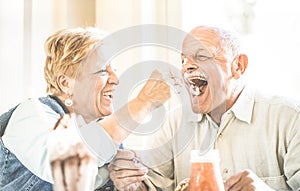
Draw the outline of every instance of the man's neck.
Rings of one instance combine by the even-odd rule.
[[[226,102],[223,103],[219,105],[221,106],[219,106],[213,110],[208,114],[217,125],[218,123],[218,127],[220,125],[222,116],[227,110],[226,109]]]
[[[221,119],[224,113],[230,109],[234,105],[241,93],[245,86],[244,85],[242,86],[237,86],[232,93],[229,99],[222,103],[217,107],[209,113],[210,116],[215,123],[219,126],[221,122]]]

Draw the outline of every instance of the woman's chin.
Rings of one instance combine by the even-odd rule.
[[[105,107],[100,107],[102,108],[98,108],[99,113],[99,117],[104,117],[109,115],[112,114],[112,110],[109,106],[109,108]]]

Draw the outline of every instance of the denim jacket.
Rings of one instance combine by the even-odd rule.
[[[6,148],[1,138],[4,133],[7,124],[13,112],[17,106],[0,116],[0,191],[53,191],[53,185],[47,181],[43,180],[34,174],[24,166],[10,150]],[[53,96],[48,96],[46,97],[39,98],[39,101],[44,104],[49,106],[53,110],[57,113],[62,115],[68,113],[67,108],[63,105],[59,99]],[[114,189],[112,184],[106,184],[99,190],[112,190]]]
[[[32,190],[41,191],[49,191],[53,190],[52,184],[49,183],[41,179],[28,170],[17,158],[14,154],[9,151],[4,145],[0,137],[0,173],[1,171],[0,178],[0,191],[13,191],[17,190],[22,191],[34,191]],[[57,98],[48,96],[47,97],[39,98],[39,101],[49,106],[56,112],[60,114],[64,114],[68,112],[66,108],[62,107]],[[3,135],[7,124],[13,112],[17,106],[16,106],[4,114],[0,117],[1,127],[1,136]]]
[[[53,191],[52,184],[51,184],[41,179],[35,175],[33,174],[24,166],[22,164],[16,157],[16,156],[7,149],[3,144],[2,140],[0,138],[0,173],[1,171],[0,178],[0,191],[17,191],[15,190],[22,191]]]

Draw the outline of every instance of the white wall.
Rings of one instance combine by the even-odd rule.
[[[24,34],[23,21],[23,3],[16,0],[4,1],[6,0],[1,0],[0,3],[0,62],[0,86],[1,90],[0,101],[0,111],[9,106],[9,104],[17,103],[25,94],[24,85],[25,77],[23,72],[24,68],[23,62],[24,56],[23,51],[24,45],[23,38],[24,40],[23,32]]]
[[[94,25],[110,32],[115,32],[123,28],[141,24],[163,24],[177,27],[187,32],[196,25],[204,24],[217,25],[238,30],[243,35],[249,55],[250,62],[248,76],[255,86],[268,92],[272,92],[300,99],[300,75],[298,75],[299,65],[298,56],[300,44],[300,13],[297,9],[299,0],[209,0],[96,0],[28,0],[24,1],[16,0],[0,0],[0,86],[1,90],[0,101],[0,109],[1,113],[24,98],[32,96],[38,96],[44,93],[45,87],[43,76],[44,55],[43,48],[45,38],[59,28]],[[164,55],[164,51],[152,49],[151,52],[144,47],[145,50],[133,50],[125,52],[116,59],[121,73],[132,64],[153,56],[169,59],[168,52]],[[250,15],[247,19],[244,15]]]
[[[29,97],[41,96],[45,94],[46,86],[43,74],[43,70],[45,57],[44,50],[44,43],[47,37],[55,31],[61,28],[84,26],[91,26],[95,25],[95,0],[89,0],[28,0],[24,1],[16,0],[0,0],[0,62],[0,86],[1,90],[0,101],[0,114],[14,105]]]
[[[204,24],[220,26],[239,32],[244,44],[244,49],[249,57],[249,64],[247,74],[249,83],[258,89],[270,94],[276,94],[291,97],[296,99],[300,99],[300,75],[297,74],[300,69],[300,63],[297,58],[300,50],[300,13],[298,9],[298,0],[221,0],[189,0],[182,4],[182,14],[183,18],[182,25],[183,30],[189,31],[194,27],[198,25]]]

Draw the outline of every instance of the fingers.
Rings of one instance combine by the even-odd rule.
[[[243,178],[241,177],[247,175],[247,171],[243,171],[243,172],[237,174],[233,176],[226,180],[225,185],[224,183],[225,190],[229,190],[233,188],[235,184],[236,184]]]
[[[228,179],[224,184],[225,190],[228,191],[252,191],[256,190],[273,191],[273,189],[272,189],[266,184],[254,173],[250,170],[244,170],[244,171],[233,176]]]
[[[61,161],[55,161],[51,163],[52,169],[52,175],[54,179],[54,190],[57,191],[65,191],[64,183],[64,179],[63,172],[61,166]]]
[[[139,161],[136,156],[136,155],[133,151],[125,150],[119,150],[113,161],[108,165],[108,169],[110,173],[110,177],[114,183],[114,184],[118,190],[128,190],[132,189],[138,185],[136,184],[138,184],[145,180],[148,169],[141,163]]]
[[[117,171],[125,169],[138,170],[146,171],[145,170],[146,167],[141,163],[140,163],[138,158],[137,157],[135,152],[130,150],[118,150],[116,155],[115,157],[108,166],[109,169]]]
[[[130,190],[130,188],[131,188],[137,187],[136,184],[143,184],[141,183],[145,180],[145,176],[135,176],[133,177],[125,177],[121,179],[115,180],[114,179],[114,184],[117,189],[120,190]]]
[[[62,160],[58,160],[54,161],[51,163],[52,167],[52,172],[54,181],[54,185],[55,191],[63,191],[72,190],[76,191],[83,190],[92,190],[94,186],[95,177],[97,172],[97,164],[94,160],[87,156],[83,158],[81,158],[77,156],[73,156]]]
[[[108,166],[108,168],[112,168],[111,169],[116,171],[124,169],[139,170],[140,170],[145,173],[146,170],[147,172],[147,168],[141,163],[139,158],[137,157],[135,152],[131,150],[119,150],[118,149],[117,154],[113,160]]]
[[[118,158],[118,159],[113,160],[108,166],[108,168],[110,172],[110,176],[116,177],[117,178],[121,178],[135,176],[143,176],[148,173],[148,169],[141,163],[139,162],[135,162],[135,160],[131,160]]]
[[[80,162],[78,157],[72,157],[67,159],[63,161],[64,165],[63,168],[64,172],[64,176],[66,184],[67,190],[77,190],[76,185],[76,183],[80,176],[78,173],[79,173],[79,169],[78,165]]]
[[[136,156],[134,152],[130,150],[118,150],[116,155],[114,159],[113,159],[109,165],[109,167],[113,168],[115,170],[124,169],[122,168],[127,168],[131,169],[135,167],[135,164],[133,162]]]
[[[122,159],[131,159],[135,158],[136,154],[134,151],[130,150],[120,150],[120,148],[117,152],[117,153],[114,159],[115,160],[119,158]]]
[[[93,160],[95,159],[91,159],[91,158],[87,156],[83,158],[82,158],[80,163],[79,170],[79,177],[80,177],[77,183],[77,187],[81,189],[79,190],[93,190],[94,186],[94,181],[90,181],[95,179],[97,172],[97,165],[96,161]]]
[[[95,178],[97,171],[97,161],[95,156],[86,148],[78,134],[77,130],[76,132],[75,113],[70,115],[63,115],[56,125],[48,141],[49,156],[51,163],[55,191],[78,190],[92,190],[94,186]]]
[[[138,170],[134,170],[124,169],[122,170],[114,171],[110,171],[110,177],[112,181],[113,181],[116,188],[118,188],[118,190],[127,190],[128,188],[137,186],[134,184],[141,183],[146,179],[146,175],[145,172]],[[126,187],[127,189],[125,189]]]
[[[145,167],[140,163],[136,163],[132,161],[134,160],[120,159],[116,159],[118,160],[114,160],[111,164],[109,164],[108,168],[113,170],[118,171],[124,169],[138,170],[140,169],[144,171]]]
[[[72,157],[65,160],[57,160],[51,163],[52,167],[52,173],[54,181],[54,185],[55,191],[56,191],[77,190],[76,185],[76,183],[78,179],[78,166],[77,168],[78,160],[74,157]]]
[[[254,185],[250,184],[246,186],[241,189],[241,191],[253,191],[257,190]]]
[[[165,81],[163,78],[162,74],[156,70],[154,70],[144,86],[140,92],[138,96],[139,99],[145,102],[150,102],[154,108],[158,107],[161,105],[171,97],[171,94],[170,87]]]
[[[117,169],[112,167],[114,166],[110,166],[109,171],[110,169],[110,176],[116,178],[135,177],[133,176],[143,176],[149,171],[145,169],[132,169],[126,168],[128,169],[123,169],[115,170]]]
[[[251,178],[246,176],[247,177],[244,177],[241,179],[242,180],[233,185],[230,189],[230,191],[234,191],[245,190],[245,189],[250,187],[251,186],[255,187],[252,185],[253,181]],[[249,191],[251,191],[250,189]]]
[[[157,70],[155,70],[151,73],[150,78],[151,79],[155,79],[162,80],[163,79],[163,75]]]

